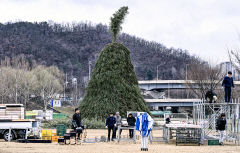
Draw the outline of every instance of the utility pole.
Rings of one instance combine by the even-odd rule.
[[[73,106],[77,106],[78,96],[78,90],[77,85],[78,87],[77,78],[74,78],[72,79],[73,91],[72,95],[73,99]]]
[[[89,63],[89,80],[90,82],[91,74],[91,64],[92,64],[90,60],[89,61],[88,65]]]
[[[168,82],[168,99],[170,99],[170,87]]]
[[[16,88],[15,91],[16,92],[15,95],[16,96],[15,99],[16,105],[17,103],[17,95],[18,97],[17,90],[18,87],[17,82],[17,74],[15,74],[15,78],[16,82],[15,87]]]
[[[157,81],[158,79],[158,67],[161,65],[158,65],[157,68]]]
[[[66,74],[65,77],[66,75],[65,79],[66,79],[64,83],[64,100],[66,100],[66,96],[65,92],[67,85],[68,81],[67,83],[67,72]]]
[[[187,82],[188,76],[187,78],[188,74],[187,71],[188,73],[187,69],[189,64],[186,64],[186,74],[185,79]],[[187,88],[186,92],[187,90],[187,100],[189,96],[189,90]]]
[[[78,86],[77,88],[78,84],[76,80],[75,88],[76,92],[75,90],[75,106],[79,105],[78,104]]]

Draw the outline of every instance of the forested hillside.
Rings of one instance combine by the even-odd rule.
[[[54,23],[43,22],[39,23],[21,22],[12,23],[0,24],[0,58],[3,59],[6,57],[14,57],[23,54],[30,63],[34,60],[39,64],[48,66],[55,65],[70,76],[78,77],[83,88],[83,80],[87,78],[89,69],[89,61],[92,61],[92,68],[96,61],[98,54],[105,45],[111,42],[112,39],[108,31],[108,27],[101,24],[93,25],[89,23],[68,24],[62,25]],[[131,59],[136,71],[137,76],[139,80],[156,78],[157,67],[159,64],[159,79],[182,79],[184,76],[186,64],[190,63],[194,60],[198,60],[194,57],[189,55],[187,51],[181,49],[167,48],[162,44],[154,42],[150,42],[140,38],[122,33],[119,38],[119,41],[125,45],[131,52]]]

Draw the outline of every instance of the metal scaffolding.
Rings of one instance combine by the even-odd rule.
[[[204,140],[213,139],[219,139],[220,137],[219,133],[216,129],[216,122],[219,117],[220,117],[221,113],[225,113],[226,117],[227,124],[226,127],[226,141],[236,143],[234,144],[240,145],[240,100],[238,99],[234,99],[229,103],[207,103],[203,100],[198,102],[193,103],[193,123],[201,126],[202,130],[202,142],[203,144]]]

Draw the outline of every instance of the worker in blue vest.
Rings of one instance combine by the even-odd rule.
[[[232,89],[231,90],[232,86],[234,89],[234,84],[232,76],[232,72],[230,70],[227,75],[228,76],[225,76],[222,82],[222,85],[225,89],[225,102],[230,102]]]

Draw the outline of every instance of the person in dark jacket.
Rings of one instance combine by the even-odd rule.
[[[217,94],[212,90],[208,90],[205,96],[206,101],[210,103],[218,101],[217,100]]]
[[[165,121],[166,124],[170,124],[171,121],[170,116],[168,116]]]
[[[113,141],[114,137],[114,133],[115,129],[114,129],[116,125],[116,119],[113,115],[113,113],[110,113],[106,120],[106,128],[108,128],[108,141],[110,141],[111,130],[112,132],[112,137],[111,141]]]
[[[217,121],[216,131],[217,130],[221,131],[220,132],[220,140],[219,141],[220,145],[223,145],[223,142],[225,138],[225,134],[226,124],[226,120],[225,115],[223,112],[220,117]]]
[[[75,115],[74,113],[72,120],[73,118],[72,123],[72,129],[76,130],[76,128],[81,127],[82,127],[81,116],[80,115],[80,111],[77,107],[75,110]],[[78,133],[78,139],[80,139],[80,133]]]
[[[132,117],[134,116],[130,113],[128,116],[127,121],[128,125],[131,126],[135,126],[136,121],[135,117]],[[129,134],[130,138],[133,138],[134,133],[134,129],[129,129]]]
[[[234,89],[234,84],[232,76],[232,72],[230,70],[227,75],[228,76],[225,76],[222,82],[222,85],[225,89],[225,102],[230,102],[231,96],[231,88],[233,87]]]

